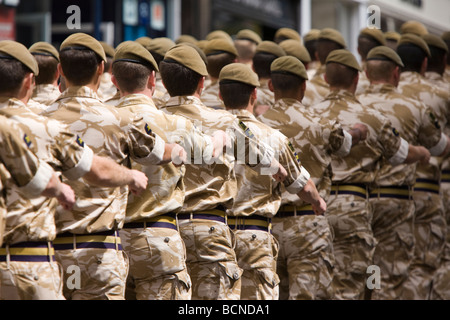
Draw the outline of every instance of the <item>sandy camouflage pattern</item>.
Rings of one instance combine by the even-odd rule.
[[[332,269],[334,262],[334,256],[332,242],[332,232],[326,218],[318,216],[278,217],[273,218],[273,233],[280,244],[280,253],[278,259],[278,272],[281,278],[280,291],[280,298],[284,300],[289,299],[330,299],[333,295],[330,284],[333,276]],[[309,172],[321,196],[327,201],[330,191],[332,174],[331,165],[331,153],[339,153],[346,139],[340,125],[335,121],[331,121],[314,114],[314,109],[304,107],[298,100],[288,99],[279,99],[272,108],[258,119],[289,137],[294,147],[299,153],[302,164]],[[304,201],[293,195],[283,191],[282,204],[287,205],[294,205],[300,207],[306,205]],[[351,141],[349,146],[345,153],[350,151]]]
[[[145,228],[124,229],[120,231],[123,247],[129,258],[130,264],[127,285],[127,300],[132,295],[139,300],[190,300],[191,296],[191,283],[186,264],[186,251],[184,243],[178,231],[168,228],[149,227]]]
[[[39,158],[52,166],[55,171],[59,171],[68,179],[72,180],[80,178],[90,170],[92,159],[92,151],[87,147],[80,145],[77,141],[77,136],[70,132],[66,126],[61,122],[37,115],[27,108],[24,103],[16,99],[0,99],[0,113],[18,123],[24,132],[33,137],[35,142],[30,147]],[[7,203],[8,210],[6,230],[4,241],[11,244],[26,241],[52,241],[56,235],[55,221],[54,216],[57,203],[55,198],[39,197],[31,199],[11,183],[7,191]]]
[[[445,244],[447,228],[442,196],[430,192],[414,191],[413,196],[416,208],[414,225],[415,247],[413,262],[410,272],[409,278],[405,284],[405,288],[404,299],[428,299],[432,288],[432,282],[434,275],[439,267]],[[419,100],[432,109],[436,117],[435,122],[442,129],[446,128],[450,118],[450,92],[444,90],[418,73],[412,72],[402,72],[400,78],[399,88],[401,92],[411,98]],[[418,164],[415,177],[432,180],[437,182],[441,181],[442,158],[433,157],[428,165],[424,165]]]
[[[326,66],[320,66],[317,70],[313,77],[307,81],[307,86],[305,91],[305,95],[302,102],[305,106],[313,106],[323,101],[330,92],[329,86],[327,82],[325,81],[324,77],[326,69]]]
[[[99,99],[96,93],[87,87],[71,87],[64,92],[55,103],[48,109],[47,116],[62,121],[67,124],[70,130],[78,135],[82,141],[92,149],[96,155],[109,157],[121,165],[130,166],[130,159],[143,164],[156,164],[161,160],[151,152],[156,144],[156,138],[161,139],[152,133],[146,133],[145,123],[141,117],[131,114],[127,110],[114,108],[103,104]],[[122,227],[124,220],[128,194],[128,187],[110,188],[105,188],[90,186],[82,179],[67,182],[74,190],[79,198],[71,211],[65,210],[58,206],[57,211],[57,232],[90,233],[111,230]]]
[[[112,74],[108,72],[104,72],[101,77],[100,82],[100,84],[97,93],[101,101],[106,101],[114,97],[118,90],[111,80],[112,76]]]
[[[257,87],[257,98],[256,107],[259,106],[272,106],[274,102],[274,94],[269,88],[269,84],[268,86],[269,79],[261,79],[259,80],[260,84],[260,87]]]
[[[41,84],[35,86],[31,99],[31,100],[36,102],[47,106],[52,104],[59,96],[61,93],[59,90],[58,86],[56,86],[52,84]]]

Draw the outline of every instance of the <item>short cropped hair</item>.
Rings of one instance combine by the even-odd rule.
[[[144,90],[146,87],[148,82],[148,78],[150,77],[152,70],[145,66],[141,64],[132,62],[124,61],[118,61],[113,63],[112,69],[112,73],[117,80],[120,90],[131,93]]]
[[[317,51],[319,60],[322,65],[325,65],[327,57],[328,57],[329,53],[335,50],[342,49],[344,47],[334,41],[326,39],[320,39],[318,40],[317,41]]]
[[[19,91],[22,85],[24,79],[28,74],[33,72],[21,62],[12,58],[11,59],[5,58],[0,58],[0,94],[11,97],[15,96]]]
[[[254,55],[253,60],[253,67],[259,78],[270,78],[271,74],[270,68],[273,61],[279,58],[275,55],[270,53],[262,52],[258,52]]]
[[[230,109],[241,109],[246,108],[250,100],[250,97],[255,88],[255,87],[245,83],[228,81],[224,81],[219,84],[220,88],[220,92],[225,106]]]
[[[370,81],[384,81],[389,80],[390,76],[397,66],[394,62],[390,61],[376,60],[369,60],[366,65],[366,69],[367,75]]]
[[[33,54],[38,64],[39,69],[39,73],[36,77],[36,85],[47,84],[51,84],[55,81],[56,77],[58,62],[59,61],[52,56],[49,56]]]
[[[63,72],[68,81],[78,86],[89,84],[95,75],[98,67],[103,60],[95,52],[91,50],[69,49],[65,50],[63,49],[60,53],[60,61]]]
[[[275,90],[285,92],[295,91],[299,90],[299,89],[305,81],[305,80],[298,76],[290,73],[273,73],[272,72],[271,77],[272,84]]]
[[[358,71],[357,70],[343,65],[338,63],[331,62],[326,64],[326,73],[327,81],[330,86],[341,88],[349,88],[352,84],[354,80],[358,75]]]
[[[229,64],[233,63],[236,58],[236,56],[232,54],[225,52],[224,53],[216,54],[207,56],[207,70],[210,76],[214,78],[219,78],[220,70],[221,72],[222,68]]]
[[[402,60],[405,67],[401,71],[411,71],[420,73],[422,65],[424,60],[427,56],[425,52],[420,48],[414,45],[408,44],[402,44],[397,47],[397,52]]]
[[[178,96],[182,96],[193,95],[195,92],[199,83],[203,76],[196,72],[174,61],[164,60],[160,62],[160,72],[163,83],[168,92],[171,97]]]

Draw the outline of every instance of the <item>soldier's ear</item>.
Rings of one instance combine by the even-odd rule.
[[[269,79],[268,82],[268,86],[270,91],[273,92],[274,92],[274,89],[273,84],[271,79]]]

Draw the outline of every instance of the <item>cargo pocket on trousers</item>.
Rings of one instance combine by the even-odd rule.
[[[183,300],[190,300],[191,298],[191,288],[192,286],[191,279],[186,269],[181,271],[175,274],[177,277],[178,281],[177,292],[175,297],[172,297],[172,299]]]
[[[400,275],[406,276],[408,274],[408,270],[413,260],[414,256],[414,235],[410,233],[404,232],[398,232],[397,236],[399,240],[399,245],[402,248],[398,248],[393,254],[395,255],[395,259],[389,259],[389,261],[392,261],[393,266],[390,266],[393,275],[401,276]]]
[[[358,274],[366,274],[368,266],[372,265],[373,261],[373,257],[377,241],[375,239],[372,235],[361,232],[357,232],[359,233],[353,234],[353,242],[348,244],[353,247],[352,253],[350,259],[351,272]]]
[[[261,283],[264,283],[268,285],[268,287],[272,288],[272,289],[279,285],[280,281],[280,279],[277,273],[272,270],[268,268],[258,268],[257,271],[261,280]]]
[[[425,254],[425,263],[429,266],[436,268],[439,266],[440,261],[444,247],[446,238],[446,226],[444,221],[441,226],[434,223],[430,224],[430,237],[428,243],[428,249]]]
[[[228,281],[232,284],[241,278],[243,271],[237,264],[236,262],[232,261],[223,261],[218,263],[219,265],[222,269],[223,274],[222,278],[226,281]],[[229,285],[231,287],[234,285]]]

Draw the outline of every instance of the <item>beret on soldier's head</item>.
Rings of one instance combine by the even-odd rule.
[[[278,58],[272,62],[271,67],[271,73],[289,73],[297,76],[305,80],[308,80],[308,76],[304,64],[299,60],[293,56],[287,56]]]
[[[194,48],[200,56],[204,62],[206,66],[208,65],[207,56],[205,54],[203,49],[202,49],[197,45],[192,43],[186,42],[179,45],[185,45]],[[204,41],[208,42],[207,40]],[[201,42],[200,40],[199,43]]]
[[[331,63],[337,63],[345,66],[351,68],[355,69],[358,71],[362,71],[362,70],[355,57],[351,52],[345,49],[340,49],[336,50],[333,50],[328,56],[326,60],[326,64]]]
[[[190,43],[197,44],[198,40],[194,37],[191,35],[186,34],[182,34],[176,39],[175,44],[186,43],[186,42]]]
[[[429,47],[435,47],[439,49],[443,50],[448,53],[449,49],[447,45],[444,40],[440,37],[432,34],[427,34],[423,36],[422,37],[425,41]]]
[[[87,34],[83,33],[74,33],[66,38],[62,43],[60,47],[60,51],[64,51],[70,49],[85,50],[89,50],[93,51],[102,59],[106,62],[106,57],[105,52],[100,42],[91,36]]]
[[[263,52],[267,53],[272,54],[278,57],[285,56],[286,54],[285,52],[279,45],[272,41],[263,41],[257,46],[256,50],[257,54],[259,52]]]
[[[321,39],[333,41],[337,43],[343,47],[344,49],[347,45],[345,40],[340,32],[332,28],[325,28],[320,31],[319,38],[318,37],[319,41]]]
[[[303,37],[303,41],[306,42],[313,41],[318,39],[321,31],[318,29],[311,29],[310,31],[306,33]]]
[[[365,28],[360,31],[360,35],[368,36],[369,37],[375,40],[381,45],[385,45],[386,43],[385,37],[382,31],[378,29],[374,28]]]
[[[219,83],[227,80],[228,81],[239,82],[247,84],[256,87],[260,86],[259,80],[257,74],[247,65],[240,63],[232,63],[222,68],[219,77]]]
[[[289,28],[281,28],[276,31],[274,39],[283,38],[296,40],[301,42],[302,40],[301,36],[300,35],[296,30]]]
[[[257,44],[261,43],[262,41],[261,37],[255,32],[249,29],[242,29],[244,30],[240,30],[236,35],[236,39],[239,40],[248,40],[252,41]]]
[[[311,62],[311,58],[309,53],[307,50],[299,41],[291,39],[290,39],[282,41],[279,45],[286,53],[288,55],[295,57],[304,63],[308,63]]]
[[[368,55],[367,56],[367,61],[374,60],[389,60],[393,62],[399,66],[404,67],[402,60],[398,54],[392,49],[386,46],[378,46],[369,51]]]
[[[238,53],[233,43],[232,43],[227,40],[219,38],[216,38],[218,39],[209,40],[204,49],[205,50],[203,50],[206,56],[218,54],[226,52],[238,57]]]
[[[159,71],[158,65],[153,57],[148,50],[138,43],[134,41],[125,41],[118,47],[114,56],[113,64],[120,61],[131,62],[136,63],[144,65],[148,67],[151,66],[154,70]]]
[[[205,39],[209,41],[215,39],[223,39],[233,42],[233,41],[230,35],[224,31],[222,30],[214,30],[207,35]]]
[[[149,44],[152,39],[150,37],[144,36],[142,37],[141,37],[135,40],[136,42],[140,44],[146,48]]]
[[[424,51],[428,57],[431,57],[431,53],[427,44],[424,39],[414,34],[410,33],[405,33],[407,34],[403,34],[398,43],[399,48],[402,45],[407,44],[411,44],[418,47]]]
[[[103,41],[100,41],[100,43],[102,46],[105,52],[105,55],[108,57],[114,57],[115,51],[113,47],[107,43]]]
[[[27,67],[37,76],[39,73],[39,68],[36,60],[26,47],[22,44],[18,42],[10,40],[4,40],[0,42],[0,59],[14,59],[19,61]]]
[[[388,31],[384,33],[385,40],[398,41],[401,37],[401,36],[398,32],[392,31]]]
[[[153,38],[145,48],[149,51],[154,52],[162,56],[164,56],[168,50],[176,45],[176,43],[169,38],[165,37],[162,37],[158,38]]]
[[[30,53],[38,55],[53,56],[55,59],[59,61],[59,54],[57,50],[54,46],[49,43],[40,41],[42,42],[37,42],[35,43],[28,49]]]
[[[418,21],[411,20],[403,23],[400,30],[400,33],[403,34],[411,33],[420,36],[424,36],[422,35],[428,34],[428,31],[424,24]]]
[[[203,76],[208,76],[208,72],[204,61],[198,51],[192,46],[189,45],[185,44],[179,44],[171,48],[166,54],[163,61],[174,61],[194,71]]]

